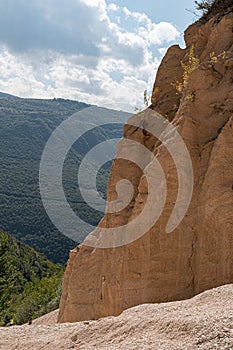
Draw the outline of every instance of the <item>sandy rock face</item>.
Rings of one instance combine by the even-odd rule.
[[[187,147],[192,161],[194,176],[194,188],[191,202],[185,217],[175,230],[169,234],[164,233],[178,194],[178,179],[176,166],[165,145],[146,131],[148,121],[146,112],[134,116],[132,120],[139,123],[140,127],[125,125],[124,138],[118,146],[118,152],[129,150],[127,140],[135,140],[153,153],[165,172],[167,195],[162,214],[153,226],[141,237],[124,246],[105,249],[88,247],[84,244],[71,251],[65,275],[58,322],[72,322],[119,314],[125,309],[140,304],[185,299],[210,288],[233,282],[233,57],[233,14],[229,13],[217,21],[213,17],[205,23],[198,22],[188,28],[185,34],[187,48],[182,50],[177,45],[169,49],[159,68],[153,91],[151,111],[157,112],[166,117],[178,130]],[[143,170],[128,160],[116,159],[113,164],[108,187],[108,200],[115,200],[117,196],[116,185],[119,180],[126,178],[132,183],[134,191],[132,199],[126,207],[117,213],[106,214],[99,227],[114,227],[131,223],[144,209],[148,196],[148,184],[144,172],[150,172],[152,159],[147,158],[145,153]],[[183,70],[180,61],[187,63],[192,45],[200,62],[194,71],[189,75],[187,83],[179,93],[176,88],[177,82],[182,82]],[[156,208],[152,206],[144,220],[148,221]]]

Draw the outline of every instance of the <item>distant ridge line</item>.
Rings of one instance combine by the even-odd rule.
[[[18,98],[20,97],[16,96],[6,93],[0,92],[0,98]]]

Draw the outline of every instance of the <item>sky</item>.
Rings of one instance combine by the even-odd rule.
[[[143,93],[146,89],[149,95],[152,89],[157,69],[168,47],[174,44],[178,44],[183,48],[183,30],[196,19],[192,12],[195,8],[193,0],[125,0],[0,0],[0,91],[10,93],[20,97],[47,98],[63,98],[76,100],[100,106],[132,112],[136,107],[141,108],[143,104]]]

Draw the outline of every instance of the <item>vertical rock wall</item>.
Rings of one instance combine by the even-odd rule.
[[[140,120],[142,127],[138,128],[126,124],[124,131],[124,139],[133,139],[144,145],[154,153],[166,173],[167,197],[163,213],[155,225],[142,237],[128,245],[116,248],[107,249],[93,248],[82,245],[71,251],[65,275],[58,322],[72,322],[81,320],[94,319],[110,315],[117,315],[125,309],[141,303],[161,302],[188,298],[206,289],[233,282],[233,64],[233,15],[231,11],[220,18],[212,17],[203,23],[200,21],[189,27],[185,33],[186,49],[181,49],[177,46],[171,47],[167,52],[158,71],[153,91],[151,108],[164,116],[175,125],[187,146],[192,160],[194,173],[194,190],[191,204],[181,224],[170,235],[164,232],[177,196],[177,173],[175,165],[165,147],[153,136],[142,131],[147,121],[146,112],[135,116],[133,120]],[[116,199],[116,182],[125,177],[134,184],[134,196],[127,208],[117,214],[107,214],[100,225],[108,227],[118,226],[131,221],[140,213],[147,199],[147,184],[142,172],[136,165],[123,160],[115,160],[112,167],[108,189],[108,200]],[[177,82],[182,82],[183,71],[180,61],[187,62],[192,44],[200,61],[200,65],[191,73],[183,91],[178,92],[176,88]],[[124,140],[120,142],[119,148],[124,149],[127,145]]]

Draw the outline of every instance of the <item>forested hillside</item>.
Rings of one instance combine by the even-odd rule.
[[[0,179],[0,226],[4,231],[8,232],[21,241],[31,246],[38,251],[45,254],[51,261],[65,263],[68,257],[68,253],[77,243],[61,234],[51,222],[46,213],[41,200],[39,189],[39,166],[42,153],[47,141],[51,134],[60,123],[74,113],[89,107],[87,104],[63,99],[44,100],[11,98],[0,98],[0,162],[1,166]],[[63,173],[63,183],[66,196],[72,208],[83,219],[95,226],[101,218],[103,214],[86,206],[78,193],[77,172],[78,166],[84,154],[95,144],[104,139],[107,133],[108,138],[121,136],[122,128],[111,128],[96,130],[86,135],[76,143],[69,153],[66,160]],[[109,167],[100,170],[97,182],[100,190],[104,195],[106,186]],[[80,231],[80,242],[83,237]],[[107,109],[105,113],[112,113]]]
[[[56,265],[49,261],[42,255],[0,230],[0,325],[5,325],[9,323],[14,323],[19,324],[27,322],[30,318],[34,318],[57,308],[59,303],[63,273],[63,267],[60,265]]]
[[[16,96],[6,93],[0,92],[0,98],[16,98]]]

